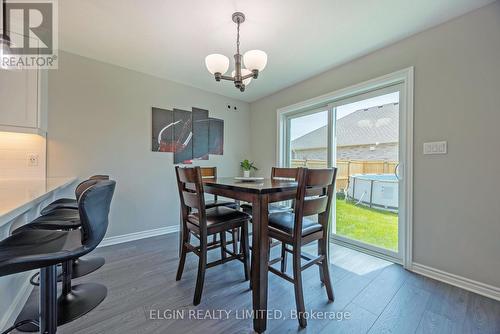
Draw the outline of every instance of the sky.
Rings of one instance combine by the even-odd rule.
[[[310,115],[292,119],[290,132],[291,140],[293,140],[319,128],[327,125],[328,113],[329,112],[326,111],[320,112]],[[399,92],[383,95],[368,99],[348,104],[337,107],[337,120],[346,116],[358,110],[365,109],[390,103],[395,103],[399,102]]]

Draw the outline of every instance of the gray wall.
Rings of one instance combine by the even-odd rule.
[[[109,174],[118,182],[111,213],[111,221],[107,236],[114,236],[169,226],[178,226],[179,204],[174,171],[173,154],[151,152],[151,107],[178,108],[189,110],[193,107],[207,108],[211,116],[225,120],[225,144],[223,156],[210,156],[210,160],[204,161],[204,165],[217,166],[220,176],[236,175],[239,171],[239,162],[250,153],[249,115],[248,104],[186,86],[72,54],[60,52],[59,70],[50,71],[49,82],[48,149],[48,176],[77,176],[82,178],[97,173]],[[239,112],[228,111],[227,104],[238,107]]]
[[[252,155],[263,174],[276,162],[276,109],[402,69],[411,66],[415,66],[414,173],[414,261],[441,270],[500,287],[500,156],[499,152],[500,134],[500,2],[488,6],[327,72],[251,104],[251,118],[252,132],[259,134],[252,137]],[[442,156],[423,156],[422,143],[435,140],[448,140],[449,154]]]

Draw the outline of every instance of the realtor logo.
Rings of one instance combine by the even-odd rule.
[[[57,26],[58,22],[57,11],[57,0],[33,0],[29,1],[13,0],[0,0],[2,3],[2,30],[0,38],[0,69],[56,69],[58,64],[57,60],[58,40],[58,33]]]

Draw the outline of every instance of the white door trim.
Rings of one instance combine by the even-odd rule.
[[[403,265],[410,270],[412,266],[413,250],[413,140],[414,96],[414,67],[408,67],[408,68],[335,91],[288,106],[277,109],[277,119],[276,164],[284,167],[286,151],[282,144],[286,137],[286,120],[285,116],[303,111],[309,109],[325,106],[336,101],[373,90],[393,85],[398,83],[403,85],[400,105],[406,110],[401,116],[401,123],[403,131],[400,137],[401,145],[403,145],[402,156],[400,159],[403,167],[400,172],[403,181],[401,185],[401,194],[405,209],[403,215],[404,222],[402,226],[405,237],[403,248]]]

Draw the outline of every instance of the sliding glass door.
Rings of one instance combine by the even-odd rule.
[[[320,107],[285,115],[283,145],[284,161],[286,166],[314,168],[337,167],[336,193],[331,220],[332,239],[339,243],[395,259],[401,259],[403,234],[400,225],[401,206],[399,169],[401,149],[400,140],[401,131],[400,112],[401,85],[394,85],[380,89],[351,95],[347,98],[338,99]]]

